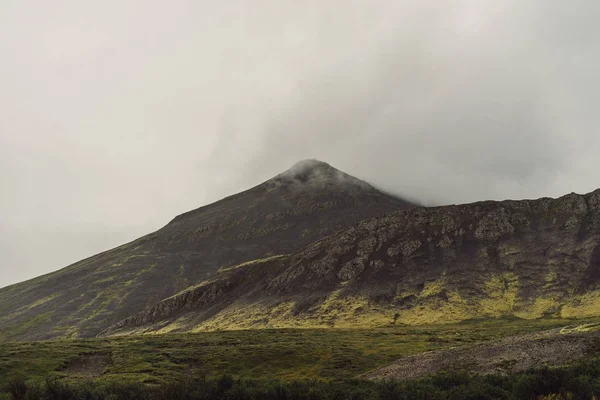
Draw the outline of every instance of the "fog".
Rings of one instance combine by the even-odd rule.
[[[552,197],[571,192],[588,192],[600,186],[599,84],[600,56],[600,3],[594,0],[472,0],[370,1],[326,0],[298,2],[289,0],[215,1],[29,1],[5,0],[0,7],[0,189],[0,287],[48,272],[157,229],[178,214],[260,183],[305,158],[317,158],[390,192],[430,205],[458,203],[487,199]]]

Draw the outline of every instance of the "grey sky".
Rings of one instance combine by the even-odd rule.
[[[3,0],[0,9],[0,287],[56,269],[159,228],[177,214],[255,185],[305,158],[317,158],[390,191],[433,205],[488,199],[557,196],[571,191],[588,192],[600,186],[599,84],[600,56],[600,3],[596,0],[425,0],[353,1],[349,0],[147,1],[31,1]]]

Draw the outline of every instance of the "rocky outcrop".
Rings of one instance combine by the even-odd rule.
[[[272,266],[277,266],[279,261],[283,260],[287,256],[276,256],[258,260],[254,260],[226,270],[221,273],[218,279],[204,282],[198,285],[191,287],[152,306],[142,312],[135,314],[123,320],[101,332],[100,337],[135,327],[145,327],[144,331],[158,330],[165,325],[164,321],[171,321],[187,311],[191,311],[197,314],[196,317],[207,314],[207,310],[221,302],[226,303],[237,292],[244,289],[247,283],[254,285],[253,277],[258,272],[265,277]]]

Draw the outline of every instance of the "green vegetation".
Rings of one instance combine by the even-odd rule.
[[[462,372],[439,374],[420,380],[405,382],[372,382],[361,380],[323,381],[313,380],[289,382],[278,380],[238,380],[227,374],[215,380],[194,376],[158,385],[147,385],[123,382],[106,384],[97,383],[68,383],[55,379],[48,379],[40,384],[28,383],[23,379],[14,379],[5,386],[3,399],[23,400],[28,399],[57,399],[66,400],[87,399],[149,399],[164,400],[191,399],[206,400],[212,399],[243,400],[259,399],[264,400],[308,400],[331,399],[374,400],[395,399],[426,400],[503,399],[507,400],[536,399],[595,399],[600,393],[600,359],[591,359],[566,368],[554,369],[543,368],[503,376],[497,375],[477,376]]]
[[[36,316],[23,323],[17,325],[11,326],[5,328],[0,331],[0,341],[1,341],[17,337],[26,332],[38,326],[47,322],[51,319],[52,312],[48,312]]]
[[[398,325],[374,329],[303,329],[232,331],[133,336],[109,338],[0,343],[0,387],[18,376],[26,376],[29,382],[41,381],[47,377],[79,381],[84,376],[103,383],[118,382],[161,384],[179,380],[186,376],[204,376],[210,380],[229,373],[237,379],[262,379],[270,377],[289,381],[311,379],[325,380],[354,378],[373,369],[386,365],[400,357],[421,352],[547,329],[591,322],[587,320],[581,321],[554,319],[526,320],[502,319],[475,321],[449,325],[413,326]],[[82,355],[105,355],[107,363],[90,369],[74,372],[69,366]]]
[[[223,267],[219,268],[217,272],[221,273],[237,269],[243,267],[256,264],[261,264],[270,261],[288,257],[287,255],[273,255],[275,256],[264,257],[264,258],[247,261],[246,262],[229,267],[225,268]]]

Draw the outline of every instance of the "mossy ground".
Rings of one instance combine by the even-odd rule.
[[[108,354],[111,361],[102,375],[94,379],[106,382],[116,381],[123,382],[164,383],[190,375],[212,377],[230,374],[237,378],[263,379],[267,377],[288,380],[321,379],[327,380],[352,378],[389,363],[403,356],[429,350],[438,349],[551,328],[598,322],[590,320],[574,320],[554,319],[522,320],[513,318],[469,321],[458,324],[418,326],[399,325],[372,329],[291,329],[232,331],[154,335],[90,339],[63,340],[32,342],[15,342],[0,344],[0,385],[17,376],[25,376],[32,380],[40,380],[49,375],[78,380],[64,372],[65,365],[84,354]]]

